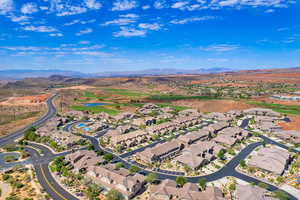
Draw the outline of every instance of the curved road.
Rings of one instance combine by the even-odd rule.
[[[24,133],[26,131],[32,127],[36,127],[41,125],[54,116],[56,112],[56,109],[52,102],[54,98],[57,95],[53,95],[55,96],[50,97],[47,101],[48,110],[46,114],[41,118],[33,123],[15,132],[6,136],[0,138],[0,147],[10,143],[11,143],[15,142],[13,141],[21,137]]]
[[[28,145],[32,146],[24,148],[30,153],[32,162],[36,171],[37,177],[40,183],[46,191],[53,199],[58,200],[78,200],[78,199],[62,188],[56,181],[52,176],[50,172],[48,167],[50,162],[54,158],[58,156],[65,155],[71,153],[72,151],[65,152],[57,154],[53,154],[50,149],[42,145],[34,144],[32,143]],[[199,178],[206,178],[208,182],[217,180],[225,177],[226,176],[233,176],[237,178],[241,179],[247,182],[252,182],[259,183],[263,181],[257,179],[241,173],[236,171],[235,169],[239,164],[241,160],[246,158],[254,149],[262,144],[262,142],[258,142],[250,144],[246,147],[222,168],[216,172],[208,175],[203,176],[191,177],[187,177],[188,181],[194,183],[198,182]],[[0,146],[14,142],[14,140],[22,136],[25,131],[34,126],[39,126],[55,115],[56,111],[52,101],[55,96],[53,96],[47,100],[48,110],[47,114],[37,121],[14,133],[6,137],[0,138]],[[163,170],[155,171],[160,179],[176,179],[177,176],[182,174],[175,174],[177,173],[170,174],[164,173]],[[105,152],[112,153],[99,145],[97,138],[89,136],[82,136],[91,141],[95,148],[95,150],[102,150]],[[124,163],[127,168],[133,165],[139,164],[133,161],[128,161],[124,159],[126,155],[119,156],[114,154],[115,158],[114,161],[120,161]],[[267,143],[271,143],[286,149],[289,148],[264,136],[259,136]],[[265,182],[267,184],[270,191],[278,190],[279,188],[275,186]],[[241,127],[246,128],[248,124],[249,120],[247,119],[242,122]],[[145,175],[150,173],[154,171],[147,170],[143,168],[140,173],[145,174]],[[44,155],[41,157],[36,149],[38,149],[42,151]],[[290,200],[296,200],[296,198],[288,193]],[[71,124],[65,128],[70,131]],[[296,149],[294,152],[300,153]]]

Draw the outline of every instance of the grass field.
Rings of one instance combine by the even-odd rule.
[[[89,107],[78,105],[74,105],[76,106],[72,106],[70,107],[74,110],[83,111],[87,111],[93,113],[98,113],[103,112],[107,113],[111,115],[116,115],[120,112],[117,110],[116,110],[104,107],[105,106],[99,106]]]
[[[170,107],[174,109],[175,111],[179,112],[184,110],[189,109],[189,107],[183,106],[175,106],[168,103],[160,103],[156,105],[160,106],[162,108],[166,107]]]
[[[252,101],[247,103],[254,105],[255,105],[266,108],[272,109],[274,111],[285,114],[293,114],[300,115],[300,106],[284,105],[280,104],[276,104],[261,102]]]
[[[84,96],[82,97],[89,98],[96,98],[96,96],[93,92],[85,91]]]
[[[221,99],[221,98],[210,96],[186,96],[180,95],[166,94],[163,94],[159,95],[153,95],[149,97],[150,100],[163,101],[168,101],[185,100],[191,99],[206,100],[210,100]]]
[[[102,89],[106,92],[117,95],[132,97],[139,97],[146,96],[148,95],[142,92],[134,91],[125,89],[121,89],[105,88],[107,89]]]

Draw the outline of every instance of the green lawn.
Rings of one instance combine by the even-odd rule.
[[[110,106],[116,107],[120,107],[118,106],[123,107],[123,106],[126,107],[124,106],[129,107],[141,107],[144,105],[140,103],[112,103],[114,104],[110,104]]]
[[[159,95],[153,95],[149,97],[150,100],[167,101],[184,100],[190,99],[207,100],[222,99],[218,97],[208,96],[185,96],[181,95],[165,94],[161,94]]]
[[[272,109],[274,111],[285,114],[293,114],[300,115],[300,106],[291,106],[279,104],[266,103],[262,102],[260,102],[252,101],[247,103],[255,105],[262,107]]]
[[[83,111],[88,111],[94,113],[98,113],[103,112],[107,113],[111,115],[116,115],[120,112],[119,111],[112,109],[107,108],[103,106],[99,106],[89,107],[78,105],[74,105],[76,106],[72,106],[70,107],[74,110]]]
[[[96,96],[93,92],[85,91],[84,96],[82,97],[89,98],[95,98]]]
[[[119,89],[107,88],[105,89],[104,90],[104,91],[114,94],[119,95],[133,97],[138,97],[147,96],[147,94],[141,92],[128,90],[126,89]]]
[[[166,107],[170,107],[174,109],[175,111],[179,112],[183,110],[189,109],[189,107],[183,106],[178,106],[172,105],[168,103],[158,103],[159,104],[156,104],[162,108]]]

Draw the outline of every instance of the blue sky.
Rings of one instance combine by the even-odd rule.
[[[61,69],[90,72],[140,70],[152,68],[164,68],[195,69],[217,67],[226,67],[236,69],[276,68],[285,67],[300,67],[300,2],[296,0],[71,0],[0,0],[0,69]]]

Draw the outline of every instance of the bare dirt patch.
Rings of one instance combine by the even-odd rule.
[[[23,106],[41,104],[46,102],[47,100],[51,95],[52,94],[43,94],[39,95],[30,96],[16,97],[9,97],[6,101],[0,102],[0,105],[5,106]]]
[[[207,101],[191,100],[178,100],[180,101],[175,101],[171,104],[181,106],[185,106],[197,109],[202,112],[227,112],[231,110],[244,110],[255,106],[251,105],[239,101],[229,100],[211,100]]]
[[[282,127],[283,127],[284,130],[299,130],[300,132],[300,117],[299,115],[296,115],[292,116],[288,116],[291,120],[291,122],[281,122],[277,124],[280,125]]]
[[[42,114],[39,115],[34,117],[21,120],[10,122],[12,123],[5,124],[0,126],[0,137],[5,135],[16,131],[32,123],[38,119]]]
[[[60,88],[55,89],[57,90],[84,90],[91,89],[95,89],[95,87],[86,85],[81,85],[77,86],[75,86]]]

